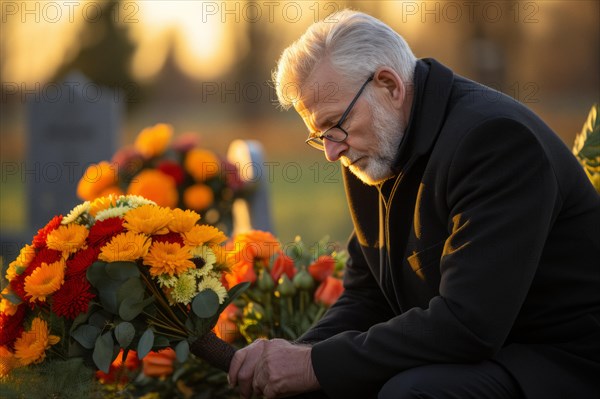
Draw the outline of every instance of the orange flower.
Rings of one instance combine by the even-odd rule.
[[[168,225],[169,230],[173,232],[181,233],[185,233],[191,230],[196,224],[200,219],[200,215],[195,212],[191,210],[184,210],[177,208],[172,211],[173,219]]]
[[[193,258],[188,246],[181,246],[177,243],[159,242],[154,242],[151,247],[148,254],[144,258],[144,264],[150,267],[149,273],[153,276],[157,276],[162,274],[179,275],[191,268],[195,268],[195,264],[189,259]]]
[[[15,356],[24,366],[33,363],[39,363],[43,361],[45,357],[45,351],[51,346],[59,342],[60,340],[59,336],[50,335],[48,327],[46,322],[40,318],[36,317],[33,321],[30,330],[25,332],[16,340],[14,345],[15,351]]]
[[[158,170],[152,169],[144,169],[134,177],[127,190],[127,195],[139,195],[155,202],[157,205],[165,207],[176,207],[178,200],[178,193],[176,187],[175,180],[170,176]]]
[[[184,162],[184,167],[196,181],[203,182],[208,179],[217,175],[220,170],[220,161],[214,153],[210,151],[196,148],[191,150],[188,152]]]
[[[100,197],[105,197],[110,195],[119,196],[124,195],[123,191],[116,185],[112,185],[108,187],[99,192],[98,195]]]
[[[246,233],[238,234],[234,239],[234,250],[238,251],[237,256],[247,260],[252,261],[257,258],[264,262],[267,266],[270,258],[281,249],[279,242],[271,233],[258,230],[253,230]]]
[[[235,321],[241,311],[233,304],[229,304],[220,315],[214,329],[217,336],[226,342],[233,343],[239,336],[239,330]]]
[[[176,359],[176,352],[171,348],[167,348],[156,352],[152,351],[147,354],[142,361],[143,369],[144,374],[151,377],[165,377],[173,374],[174,368],[174,362]]]
[[[168,208],[163,208],[158,206],[147,204],[134,209],[130,210],[125,214],[123,226],[129,230],[139,233],[148,235],[157,234],[161,235],[169,233],[167,226],[173,219],[172,211]]]
[[[214,201],[214,194],[211,188],[204,184],[194,184],[186,189],[183,195],[183,199],[184,205],[188,208],[196,210],[201,211],[206,209],[212,205]]]
[[[137,356],[136,351],[132,350],[128,351],[124,365],[123,362],[123,349],[121,349],[115,360],[114,360],[109,369],[109,373],[105,373],[100,370],[96,371],[96,377],[104,384],[108,384],[116,382],[120,384],[125,384],[128,382],[129,378],[126,371],[130,370],[134,370],[138,368],[140,362]]]
[[[282,252],[281,251],[279,255],[275,260],[273,266],[271,270],[271,276],[273,281],[277,282],[282,275],[286,274],[290,280],[293,278],[296,273],[296,271],[293,260]]]
[[[98,164],[91,164],[86,170],[83,176],[78,183],[77,192],[78,197],[84,200],[92,200],[99,196],[106,189],[117,184],[118,182],[118,170],[106,161],[102,161]]]
[[[36,253],[35,248],[31,245],[26,244],[21,250],[17,258],[12,262],[9,265],[6,272],[6,278],[10,283],[21,271],[26,269],[34,258]]]
[[[253,284],[257,278],[253,263],[243,260],[236,263],[231,266],[231,272],[224,275],[227,287],[233,287],[238,284],[242,282],[249,282]]]
[[[333,277],[329,276],[319,285],[316,291],[314,296],[315,302],[320,303],[324,305],[329,307],[333,305],[341,295],[343,293],[344,289],[342,281]]]
[[[156,124],[155,126],[149,127],[142,130],[138,135],[134,144],[134,147],[146,158],[151,158],[162,154],[166,149],[170,141],[173,134],[173,130],[171,126],[166,124]]]
[[[63,255],[77,252],[85,244],[89,231],[85,226],[74,224],[67,225],[62,225],[47,235],[47,247],[56,250],[63,252]]]
[[[108,209],[112,207],[116,206],[116,196],[112,195],[102,196],[98,197],[91,202],[89,212],[91,216],[95,217],[98,212]]]
[[[9,349],[5,346],[0,346],[0,379],[8,375],[12,369],[16,368],[20,366],[20,362]]]
[[[59,290],[64,281],[64,273],[66,265],[64,258],[58,261],[50,264],[44,262],[29,275],[25,279],[25,283],[24,288],[26,293],[31,296],[30,303],[36,300],[45,301],[46,297]]]
[[[106,262],[127,261],[134,261],[146,255],[148,252],[151,242],[145,235],[136,233],[129,230],[128,232],[122,233],[112,238],[111,241],[102,247],[98,259]]]
[[[335,266],[335,260],[331,256],[327,255],[323,255],[318,258],[315,262],[308,266],[308,271],[313,278],[317,281],[320,282],[324,280],[333,273]]]
[[[223,232],[212,226],[208,225],[195,225],[187,232],[182,234],[185,244],[190,246],[195,247],[206,244],[218,244],[224,242],[227,238]],[[210,245],[211,249],[214,246]]]

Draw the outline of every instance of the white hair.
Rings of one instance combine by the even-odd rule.
[[[405,83],[412,82],[416,62],[416,58],[405,40],[396,32],[378,19],[363,13],[345,9],[331,15],[325,20],[313,23],[300,38],[283,51],[273,75],[273,79],[280,104],[284,109],[289,109],[297,98],[289,95],[289,86],[293,85],[297,90],[302,87],[316,67],[323,62],[329,62],[342,76],[350,84],[358,85],[378,68],[384,66],[392,68]]]

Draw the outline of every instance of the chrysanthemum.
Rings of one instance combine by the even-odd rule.
[[[90,292],[90,285],[84,275],[80,277],[76,277],[65,280],[63,286],[52,296],[52,311],[60,317],[64,317],[72,320],[80,314],[87,312],[89,303],[95,296],[94,294]]]
[[[5,346],[0,346],[0,379],[8,375],[12,369],[16,368],[20,366],[20,362],[9,349]]]
[[[203,245],[203,246],[194,247],[191,251],[192,255],[196,258],[201,258],[204,262],[204,267],[212,268],[215,263],[217,259],[215,254],[212,249],[207,246]]]
[[[128,261],[134,261],[147,255],[151,242],[145,235],[136,233],[129,230],[128,232],[122,233],[112,238],[110,242],[101,248],[101,252],[97,258],[105,262]]]
[[[34,236],[32,244],[36,248],[44,247],[46,244],[46,239],[48,234],[52,231],[59,227],[62,220],[62,215],[59,215],[52,218],[43,228],[38,230],[38,233]]]
[[[166,149],[171,139],[173,133],[173,129],[170,125],[164,124],[155,124],[157,125],[143,129],[138,135],[134,144],[135,148],[146,158],[150,158],[162,154]]]
[[[218,295],[219,299],[219,303],[222,304],[227,296],[227,291],[220,281],[218,277],[214,276],[211,272],[211,275],[205,277],[198,285],[198,292],[201,292],[207,289],[214,291]]]
[[[175,181],[172,177],[159,170],[153,169],[144,169],[135,176],[127,189],[127,194],[132,195],[136,195],[152,199],[158,206],[169,207],[176,207],[179,197]]]
[[[22,305],[18,306],[16,311],[14,315],[9,315],[0,313],[0,346],[5,346],[12,347],[12,346],[16,339],[20,336],[23,331],[23,321],[25,317],[26,313],[26,306]]]
[[[74,222],[81,216],[85,213],[89,211],[90,207],[90,202],[88,201],[83,202],[85,203],[80,204],[75,207],[62,219],[61,223],[62,225],[66,225]]]
[[[200,215],[192,210],[184,210],[177,208],[172,211],[173,219],[168,225],[169,230],[173,232],[181,233],[185,233],[191,230],[196,224],[199,219],[200,221]]]
[[[24,270],[30,265],[31,261],[35,258],[36,252],[32,245],[26,245],[21,249],[17,258],[12,262],[9,265],[6,272],[6,279],[9,281],[13,280],[16,276],[18,274]]]
[[[168,274],[162,274],[156,277],[159,284],[162,288],[169,288],[173,287],[176,283],[177,282],[177,278],[176,276],[172,276]]]
[[[113,236],[118,234],[124,231],[123,220],[118,217],[96,221],[90,229],[88,237],[88,242],[91,246],[100,247],[107,243]]]
[[[151,247],[148,254],[144,258],[144,264],[150,267],[149,273],[153,276],[157,276],[162,274],[179,275],[191,268],[195,267],[194,263],[190,260],[192,256],[188,247],[184,246],[183,247],[176,243],[170,243],[154,242]]]
[[[136,208],[145,205],[157,205],[155,202],[142,196],[138,195],[130,195],[132,194],[125,196],[124,198],[127,204],[132,208]]]
[[[15,349],[15,357],[20,360],[23,365],[26,365],[43,361],[45,357],[45,351],[52,345],[57,344],[60,340],[59,336],[50,335],[46,321],[36,317],[32,322],[31,329],[25,332],[16,340],[14,345]]]
[[[85,226],[74,224],[63,225],[50,233],[47,238],[47,247],[65,253],[74,253],[83,246],[90,231]]]
[[[25,291],[30,298],[30,302],[36,300],[45,301],[46,297],[57,291],[62,285],[64,281],[65,261],[61,259],[56,262],[50,264],[44,263],[33,271],[30,276],[26,277],[24,287]]]
[[[51,264],[62,259],[62,252],[44,247],[37,251],[35,256],[30,263],[26,270],[19,274],[17,269],[17,275],[14,279],[10,281],[10,286],[13,292],[17,294],[23,301],[29,301],[30,297],[25,290],[25,282],[28,277],[44,263]]]
[[[119,207],[114,207],[110,208],[100,211],[96,214],[96,219],[97,221],[101,221],[106,220],[110,218],[122,218],[131,208],[127,206],[117,206]]]
[[[73,276],[78,275],[85,275],[88,267],[97,260],[101,249],[91,246],[87,248],[79,251],[71,258],[66,261],[66,266],[65,277]]]
[[[131,231],[148,235],[157,234],[164,234],[168,233],[167,225],[174,219],[170,209],[151,205],[144,205],[131,210],[124,216],[124,227]]]
[[[181,303],[185,305],[189,304],[197,292],[196,282],[196,278],[186,273],[179,277],[174,285],[172,290],[170,291],[170,295],[174,302]]]
[[[189,246],[194,247],[200,246],[209,243],[219,244],[225,241],[227,238],[223,232],[212,226],[208,225],[194,225],[191,230],[183,234],[184,239],[184,243]]]
[[[97,213],[112,207],[116,206],[116,196],[112,195],[107,196],[95,198],[90,204],[89,213],[94,217],[96,217]]]

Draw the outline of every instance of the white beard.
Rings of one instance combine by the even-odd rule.
[[[349,167],[350,171],[354,174],[362,181],[368,185],[376,185],[392,177],[393,173],[392,169],[406,125],[404,118],[398,116],[391,112],[387,112],[382,106],[372,106],[371,109],[375,134],[375,138],[378,142],[377,150],[376,154],[370,155],[349,151],[342,161],[343,165]],[[362,157],[366,157],[355,164],[350,163],[357,160]],[[368,101],[372,104],[376,104],[376,101]]]

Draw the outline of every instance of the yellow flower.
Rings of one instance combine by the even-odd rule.
[[[48,327],[46,322],[37,316],[32,322],[31,329],[23,333],[15,342],[14,346],[15,350],[15,357],[20,360],[21,364],[25,366],[34,363],[38,363],[44,360],[45,356],[45,351],[52,345],[57,344],[60,340],[59,336],[50,335]]]
[[[30,303],[36,300],[45,301],[47,296],[57,291],[62,285],[64,281],[64,273],[66,265],[64,258],[58,261],[50,264],[43,262],[40,266],[33,271],[31,275],[26,277],[24,287],[26,293],[31,296]]]
[[[82,248],[89,233],[88,229],[85,226],[74,224],[63,225],[52,231],[47,237],[47,241],[46,243],[48,248],[53,249],[67,253],[73,253]]]
[[[16,368],[20,366],[20,362],[9,349],[5,346],[0,346],[0,379],[8,375],[12,369]]]
[[[177,208],[172,211],[173,219],[168,225],[169,230],[173,232],[184,233],[189,231],[195,226],[197,222],[200,218],[199,214],[191,210],[184,210]]]
[[[143,205],[139,207],[131,210],[124,216],[124,221],[123,226],[129,230],[135,232],[149,235],[156,234],[164,234],[168,233],[167,225],[174,219],[170,209],[152,205]]]
[[[11,281],[17,276],[15,275],[20,274],[17,268],[22,268],[21,272],[27,268],[35,256],[35,250],[32,245],[27,244],[21,249],[17,258],[12,262],[9,265],[6,272],[6,280]]]
[[[188,247],[185,246],[181,247],[178,243],[158,242],[154,242],[151,247],[148,254],[144,258],[144,264],[151,267],[149,271],[152,276],[157,276],[163,274],[178,275],[191,268],[195,268],[195,264],[191,261],[192,255]]]
[[[184,162],[184,167],[196,181],[201,182],[217,175],[220,170],[220,162],[216,155],[210,151],[196,148],[191,150],[188,152]]]
[[[202,184],[195,184],[184,190],[183,196],[183,202],[185,206],[191,209],[200,210],[205,210],[213,204],[214,200],[214,194],[212,189],[208,185]]]
[[[177,191],[175,180],[170,176],[159,170],[151,169],[144,169],[134,177],[127,190],[127,195],[135,195],[144,197],[154,201],[157,205],[167,207],[176,207],[179,195]]]
[[[134,261],[145,256],[148,252],[151,242],[146,235],[136,233],[132,231],[127,231],[129,232],[122,233],[112,238],[111,241],[102,247],[98,259],[106,262],[127,261]]]
[[[85,213],[89,211],[90,207],[90,203],[89,201],[85,201],[84,203],[78,205],[70,211],[68,215],[61,220],[61,225],[66,225],[74,222],[81,216]]]
[[[215,244],[219,244],[225,241],[227,238],[223,232],[212,226],[208,225],[195,225],[187,232],[183,234],[184,243],[189,246],[194,247],[202,245],[209,243]]]
[[[116,196],[112,195],[107,195],[109,196],[99,197],[93,200],[90,204],[89,212],[94,218],[98,212],[108,209],[108,208],[116,206]]]
[[[90,165],[86,170],[83,176],[78,183],[77,192],[78,197],[84,200],[92,200],[99,196],[102,192],[118,183],[118,172],[116,166],[102,160],[100,163]]]
[[[0,301],[0,314],[3,314],[11,316],[15,314],[17,310],[18,306],[14,304],[10,301],[5,298],[1,298]],[[2,295],[6,295],[10,293],[10,288],[8,285],[0,294]]]
[[[151,158],[159,155],[163,153],[167,147],[171,139],[173,132],[172,126],[165,124],[157,124],[154,126],[143,129],[138,135],[134,144],[134,147],[146,158]]]

